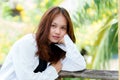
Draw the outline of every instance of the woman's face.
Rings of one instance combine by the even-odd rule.
[[[61,14],[57,14],[59,15],[56,15],[51,24],[50,31],[48,38],[50,41],[50,42],[55,43],[59,42],[62,38],[63,39],[64,36],[67,32],[67,23],[66,18]]]

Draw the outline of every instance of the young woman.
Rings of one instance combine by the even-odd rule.
[[[77,71],[82,70],[86,68],[86,64],[84,59],[82,55],[79,52],[74,43],[75,43],[75,38],[74,34],[73,27],[70,17],[68,13],[64,8],[58,7],[53,7],[48,10],[45,13],[42,17],[39,25],[37,30],[35,34],[29,34],[25,36],[16,42],[11,49],[1,69],[0,74],[0,80],[54,80],[58,77],[58,73],[62,70],[69,71]]]

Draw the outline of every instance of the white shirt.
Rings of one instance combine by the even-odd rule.
[[[55,80],[58,76],[58,74],[56,70],[53,66],[47,66],[47,68],[42,72],[34,73],[33,71],[35,70],[39,63],[39,58],[35,54],[37,50],[37,44],[36,46],[35,36],[31,34],[28,34],[16,42],[12,47],[5,61],[0,70],[0,80]],[[82,70],[86,68],[86,63],[83,57],[80,53],[76,47],[76,46],[69,37],[68,35],[65,35],[64,39],[65,43],[65,45],[62,44],[58,45],[57,46],[66,51],[66,56],[64,60],[62,60],[62,64],[63,64],[62,70],[69,71],[78,71]]]

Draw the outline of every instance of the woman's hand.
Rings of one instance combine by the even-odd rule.
[[[64,39],[64,37],[60,40],[59,40],[58,44],[65,44]],[[68,34],[63,35],[65,36],[66,35]]]
[[[60,59],[57,63],[52,63],[51,65],[55,68],[57,72],[60,72],[62,68],[62,64]]]
[[[63,38],[57,43],[60,44],[64,44],[64,38]]]

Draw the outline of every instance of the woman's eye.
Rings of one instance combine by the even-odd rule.
[[[51,27],[56,27],[56,25],[51,25]]]
[[[62,27],[61,29],[66,30],[67,28],[66,27]]]

